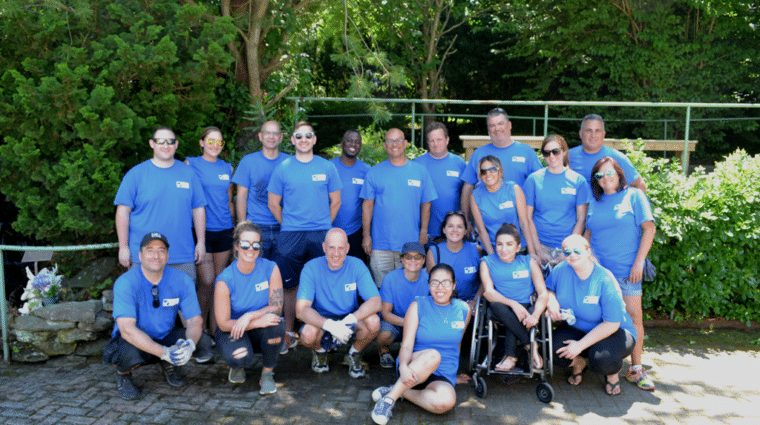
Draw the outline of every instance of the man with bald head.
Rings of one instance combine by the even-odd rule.
[[[438,198],[430,176],[425,167],[406,158],[405,152],[408,142],[400,129],[394,128],[386,133],[383,145],[388,155],[388,159],[371,168],[367,174],[360,195],[363,200],[362,222],[364,251],[370,256],[370,268],[376,284],[380,288],[384,276],[389,272],[402,266],[400,254],[403,244],[409,241],[417,240],[424,245],[428,242],[428,226],[430,218],[431,202]]]
[[[316,373],[323,373],[329,371],[327,356],[329,350],[334,348],[332,341],[344,344],[354,341],[344,359],[349,368],[348,374],[353,378],[360,378],[365,376],[366,371],[362,363],[362,350],[379,334],[380,322],[378,315],[381,305],[379,293],[366,266],[361,260],[347,255],[350,248],[345,231],[339,228],[333,228],[328,231],[323,244],[324,256],[316,258],[306,263],[301,274],[296,304],[296,315],[304,324],[301,330],[301,344],[312,350],[312,370]],[[325,347],[321,342],[327,331],[333,337]],[[359,296],[364,302],[359,305]]]

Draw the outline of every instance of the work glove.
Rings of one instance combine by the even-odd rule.
[[[323,329],[326,331],[331,333],[335,341],[341,343],[339,344],[344,344],[348,342],[353,332],[350,328],[343,323],[329,319],[324,322]]]
[[[176,343],[178,345],[178,349],[172,351],[171,356],[173,361],[171,362],[177,366],[181,366],[187,363],[190,359],[196,347],[194,342],[191,340],[178,339]]]

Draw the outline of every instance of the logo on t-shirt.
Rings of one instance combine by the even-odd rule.
[[[513,279],[518,279],[525,278],[529,277],[529,271],[527,270],[520,270],[516,271],[513,271]]]
[[[358,178],[352,178],[352,184],[361,185],[363,185],[364,181],[364,179]]]
[[[593,296],[589,295],[584,297],[583,302],[585,304],[598,304],[599,300],[599,297],[597,296]]]
[[[477,272],[477,267],[473,266],[469,267],[465,267],[464,269],[464,273],[467,274],[472,274]]]
[[[504,209],[513,208],[514,206],[513,201],[507,201],[499,205],[499,210]]]
[[[190,187],[190,186],[189,182],[177,181],[176,183],[176,187],[178,188],[189,189]]]
[[[230,179],[229,175],[227,174],[223,174],[218,176],[220,180],[229,181]]]
[[[464,329],[464,321],[452,321],[451,326],[452,329]]]
[[[346,284],[344,285],[346,293],[347,292],[354,291],[356,290],[356,284],[355,282],[353,283]]]
[[[574,188],[570,188],[564,187],[566,188],[561,188],[561,194],[577,195],[576,194],[576,189]]]
[[[513,156],[512,158],[512,162],[526,163],[525,162],[525,157],[517,156]]]
[[[326,181],[326,174],[315,174],[313,175],[312,176],[312,181]]]
[[[451,177],[459,177],[459,171],[453,170],[447,170],[446,172],[446,176]]]
[[[268,281],[264,281],[255,285],[255,288],[257,292],[268,289],[269,288],[269,284]]]
[[[162,307],[171,307],[177,305],[179,302],[179,298],[165,298],[167,299],[163,299]]]
[[[421,181],[419,180],[408,179],[408,186],[419,187],[421,187]]]

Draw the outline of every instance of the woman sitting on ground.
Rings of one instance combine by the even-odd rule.
[[[456,297],[454,270],[449,265],[441,263],[432,268],[429,277],[430,295],[416,298],[409,308],[405,317],[403,338],[397,362],[397,373],[399,377],[393,386],[379,387],[372,394],[375,405],[371,415],[374,422],[381,425],[386,424],[391,416],[391,410],[398,399],[403,397],[426,410],[438,414],[445,413],[454,407],[456,400],[455,386],[457,369],[459,364],[460,344],[469,316],[469,309],[466,303]]]
[[[543,361],[538,351],[537,343],[530,344],[530,329],[537,325],[549,299],[541,270],[536,261],[527,255],[517,255],[521,248],[519,231],[514,225],[504,223],[496,234],[496,253],[484,257],[480,267],[480,274],[484,289],[484,296],[490,303],[489,307],[499,322],[506,326],[504,345],[505,355],[501,362],[494,367],[496,371],[507,372],[515,368],[517,358],[517,341],[530,351],[534,369],[543,368]],[[535,305],[531,304],[530,298],[536,292],[538,296]]]

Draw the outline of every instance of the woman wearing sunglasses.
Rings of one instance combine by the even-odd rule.
[[[232,247],[233,219],[234,206],[231,179],[233,172],[231,164],[218,158],[224,146],[224,141],[220,130],[216,127],[211,126],[204,129],[201,134],[200,145],[202,152],[201,156],[186,158],[185,162],[192,167],[202,186],[207,202],[205,209],[206,219],[206,231],[205,238],[206,254],[197,267],[197,271],[200,283],[197,289],[197,295],[205,325],[210,333],[214,334],[216,327],[213,317],[213,310],[214,278],[220,274],[228,264]]]
[[[631,357],[631,365],[626,374],[626,378],[643,390],[650,391],[655,390],[655,384],[647,376],[641,362],[644,334],[641,299],[642,293],[642,277],[646,258],[650,249],[656,232],[650,205],[646,195],[639,189],[628,186],[624,172],[614,158],[604,157],[597,162],[592,169],[591,187],[595,199],[590,204],[587,216],[585,237],[590,240],[590,245],[599,257],[601,265],[610,270],[618,281],[627,310],[633,320],[636,331],[636,344]]]
[[[488,155],[480,160],[478,166],[481,183],[474,189],[470,199],[470,208],[481,242],[482,247],[488,255],[495,253],[495,234],[502,224],[507,223],[515,224],[522,235],[521,246],[527,246],[529,253],[533,254],[534,249],[532,240],[529,235],[525,197],[522,189],[516,183],[511,181],[505,182],[503,169],[500,160],[494,156]]]
[[[554,365],[573,369],[567,383],[576,386],[581,384],[583,372],[588,368],[604,377],[605,391],[608,395],[617,395],[621,393],[619,372],[623,364],[623,359],[632,353],[636,340],[636,331],[630,315],[626,311],[617,281],[611,272],[600,265],[592,255],[588,241],[580,235],[570,235],[561,243],[566,260],[555,267],[547,279],[546,286],[551,292],[547,310],[553,321],[567,320],[553,331]]]
[[[276,264],[259,256],[262,245],[261,231],[255,224],[244,221],[236,226],[234,232],[234,253],[236,260],[220,274],[216,281],[215,294],[215,314],[217,323],[216,340],[221,352],[230,368],[228,378],[231,383],[243,383],[246,377],[244,369],[254,363],[253,347],[260,347],[263,359],[263,366],[260,382],[260,394],[271,394],[277,391],[274,380],[274,369],[280,352],[284,331],[284,324],[281,320],[283,301],[282,277]]]
[[[536,252],[535,258],[543,268],[550,268],[564,260],[560,246],[563,240],[570,234],[582,235],[585,225],[586,214],[591,197],[589,186],[581,175],[569,169],[568,145],[562,136],[553,134],[546,137],[542,143],[541,152],[547,164],[546,168],[537,171],[528,176],[523,187],[527,206],[527,219]]]
[[[520,233],[513,224],[503,224],[496,234],[496,253],[483,258],[480,268],[480,274],[484,289],[484,296],[489,302],[490,308],[497,320],[506,327],[504,346],[505,356],[494,369],[501,372],[508,372],[514,368],[518,359],[517,354],[517,341],[530,351],[534,369],[540,369],[544,366],[536,342],[531,348],[529,329],[537,325],[548,301],[548,295],[541,270],[536,261],[527,255],[516,255],[520,250]],[[538,296],[535,305],[531,305],[531,297],[535,292]]]

